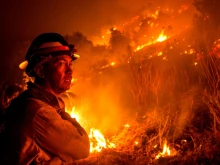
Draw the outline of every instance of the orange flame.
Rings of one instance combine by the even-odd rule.
[[[94,152],[95,151],[99,152],[103,149],[101,148],[106,148],[106,141],[104,137],[100,131],[96,129],[91,128],[90,131],[89,137],[90,139],[90,152]],[[94,143],[96,142],[96,144]],[[95,139],[95,142],[94,141]]]
[[[90,150],[91,154],[93,152],[99,152],[104,148],[114,148],[116,147],[114,143],[110,143],[107,139],[108,143],[108,145],[103,135],[99,130],[92,128],[91,127],[89,136],[90,140]]]
[[[164,30],[162,30],[162,31],[157,39],[157,42],[162,42],[166,40],[167,38],[166,34],[165,36],[164,34]]]
[[[76,107],[72,107],[72,109],[70,110],[66,109],[66,112],[69,113],[72,118],[75,118],[79,123],[80,116],[79,118],[79,114],[75,111]]]
[[[161,157],[170,156],[171,155],[171,151],[167,144],[166,140],[164,143],[163,150],[163,151],[156,156],[156,159],[159,159]]]
[[[156,40],[146,43],[142,45],[137,46],[137,49],[136,47],[135,52],[140,50],[147,46],[154,44],[158,42],[162,42],[168,39],[168,37],[164,34],[164,30],[162,30],[160,34]]]
[[[98,130],[94,128],[91,128],[89,133],[90,145],[90,153],[96,152],[100,152],[103,148],[116,148],[115,144],[114,143],[110,143],[108,139],[106,142],[106,139],[105,139],[103,134]],[[66,112],[70,114],[71,117],[74,118],[80,123],[80,117],[79,113],[76,112],[76,107],[73,107],[72,110],[70,110],[66,109]]]

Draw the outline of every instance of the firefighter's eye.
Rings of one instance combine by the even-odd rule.
[[[59,63],[59,66],[62,66],[66,64],[66,62],[64,61],[59,61],[58,65]]]

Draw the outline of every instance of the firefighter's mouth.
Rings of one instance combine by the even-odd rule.
[[[65,78],[64,81],[67,82],[71,82],[72,80],[72,78]]]

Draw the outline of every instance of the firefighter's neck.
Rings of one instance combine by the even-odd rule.
[[[44,89],[58,98],[59,98],[62,92],[60,91],[58,87],[56,89],[55,87],[53,88],[51,84],[52,83],[47,82],[49,81],[42,81],[44,80],[40,81],[34,82],[39,85]]]
[[[49,83],[43,83],[45,84],[41,84],[41,87],[44,89],[58,98],[60,97],[61,94],[62,93],[57,90],[53,89]]]
[[[58,99],[60,97],[61,93],[55,92],[52,88],[44,87],[45,91],[46,90],[57,97]]]

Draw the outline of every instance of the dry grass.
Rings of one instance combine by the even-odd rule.
[[[125,127],[119,131],[115,136],[109,138],[117,147],[114,149],[104,149],[99,153],[93,153],[87,159],[76,162],[75,164],[89,164],[109,165],[113,164],[117,165],[126,164],[136,165],[157,164],[220,164],[220,101],[219,103],[220,96],[219,87],[220,77],[219,53],[213,50],[209,55],[201,60],[199,66],[194,66],[189,63],[179,63],[173,60],[166,62],[159,59],[135,61],[131,66],[131,74],[132,80],[128,89],[132,92],[134,102],[137,108],[135,117],[128,123],[130,127]],[[162,150],[165,139],[171,150],[171,156],[162,157],[158,159],[155,158]]]

